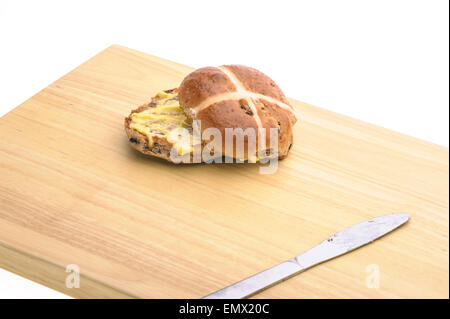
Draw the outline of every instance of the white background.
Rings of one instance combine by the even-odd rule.
[[[449,4],[448,0],[400,1],[280,1],[139,1],[0,1],[0,116],[4,114],[52,82],[111,44],[120,44],[194,67],[237,63],[255,67],[271,76],[288,96],[419,138],[448,147],[449,115]],[[0,298],[44,298],[65,296],[0,269]]]

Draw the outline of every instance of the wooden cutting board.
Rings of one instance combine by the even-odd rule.
[[[158,90],[176,87],[191,68],[116,45],[105,50],[46,88],[0,119],[0,265],[6,269],[75,297],[113,297],[198,298],[294,256],[312,247],[328,236],[349,226],[376,216],[401,211],[411,214],[410,222],[393,233],[363,248],[318,266],[261,293],[255,298],[449,297],[449,149],[362,122],[291,99],[301,117],[294,130],[295,144],[288,158],[280,162],[278,170],[274,175],[260,175],[256,164],[175,165],[139,154],[129,146],[123,127],[123,120],[132,108],[148,101]],[[81,272],[80,288],[66,288],[67,265],[76,264]],[[376,274],[379,270],[379,289],[367,284]]]

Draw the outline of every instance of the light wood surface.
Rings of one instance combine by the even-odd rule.
[[[261,293],[254,298],[356,297],[371,298],[412,297],[449,297],[449,190],[448,149],[362,122],[313,106],[292,100],[301,118],[294,131],[295,144],[288,158],[280,163],[275,175],[260,175],[256,164],[175,165],[139,154],[129,146],[123,127],[123,119],[132,108],[148,101],[158,90],[176,87],[191,68],[116,45],[108,48],[32,97],[0,119],[0,266],[75,297],[113,297],[198,298],[301,253],[337,231],[375,216],[401,211],[411,214],[410,222],[386,237],[353,252],[318,266]],[[79,265],[81,272],[80,288],[65,288],[66,268],[69,264]],[[366,287],[367,267],[373,263],[380,268],[380,285],[378,289]]]

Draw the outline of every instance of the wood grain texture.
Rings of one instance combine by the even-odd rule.
[[[411,214],[411,221],[402,228],[370,245],[316,267],[259,294],[254,298],[355,297],[371,298],[412,297],[449,297],[449,190],[448,149],[362,122],[307,104],[291,100],[301,117],[294,130],[295,144],[288,158],[280,163],[277,174],[261,176],[255,164],[175,165],[141,155],[129,146],[123,128],[123,119],[133,107],[146,102],[159,90],[176,87],[191,68],[119,46],[111,46],[0,118],[0,266],[73,296],[90,297],[197,298],[272,266],[310,248],[328,236],[347,227],[375,216],[401,211]],[[64,284],[67,264],[77,264],[81,270],[81,288],[67,289]],[[381,277],[379,289],[366,288],[366,267],[372,264],[379,265]]]

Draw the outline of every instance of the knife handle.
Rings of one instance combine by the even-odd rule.
[[[247,278],[234,284],[217,291],[202,298],[205,299],[239,299],[248,297],[274,285],[279,282],[299,273],[300,272],[306,269],[306,267],[300,265],[295,257],[286,261],[273,267]]]

